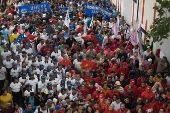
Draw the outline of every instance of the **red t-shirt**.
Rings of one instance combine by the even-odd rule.
[[[155,100],[155,94],[153,92],[149,92],[149,93],[145,91],[143,92],[142,92],[141,96],[143,100],[144,103],[146,100],[146,99],[151,101],[151,102]]]
[[[113,98],[114,95],[119,96],[120,96],[120,92],[118,91],[109,90],[106,96],[106,98]]]
[[[103,83],[105,79],[103,78],[97,77],[93,79],[95,80],[94,81],[100,85],[102,85],[102,83]]]
[[[126,80],[129,76],[129,69],[127,68],[120,67],[119,69],[119,73],[121,73],[121,72],[125,74],[125,78]]]
[[[132,92],[136,94],[137,88],[136,84],[135,86],[134,84],[132,87]],[[130,85],[131,84],[129,84],[125,86],[124,90],[127,91],[127,90]]]
[[[85,75],[82,77],[84,81],[88,84],[92,82],[93,78]]]
[[[100,95],[104,93],[96,91],[92,94],[92,97],[95,99],[93,100],[98,100]]]
[[[42,55],[45,56],[47,55],[47,51],[48,51],[52,52],[53,50],[54,49],[50,46],[43,46],[41,49]]]
[[[142,92],[144,92],[146,88],[147,87],[141,88],[143,87],[138,87],[137,92],[137,96],[141,96]]]
[[[67,67],[72,65],[72,63],[69,59],[65,60],[64,59],[60,61],[61,64]]]
[[[143,108],[145,113],[153,113],[155,108],[155,105],[150,103],[149,105],[144,105]]]
[[[160,104],[157,100],[155,103],[155,109],[156,113],[159,113],[160,108],[161,109],[165,109],[166,108],[166,104],[162,102]]]
[[[96,90],[96,88],[94,86],[93,88],[87,87],[87,89],[88,89],[90,94],[93,94]]]

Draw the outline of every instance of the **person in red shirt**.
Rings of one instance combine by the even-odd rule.
[[[95,89],[97,90],[92,94],[92,96],[94,100],[98,100],[100,95],[100,94],[104,94],[102,92],[102,88],[103,87],[99,86]]]
[[[88,85],[92,82],[93,78],[90,76],[90,70],[86,70],[85,75],[82,77],[85,82],[86,80],[87,85]]]
[[[90,93],[92,94],[96,91],[96,87],[93,85],[95,85],[94,82],[91,82],[88,87],[87,87]]]
[[[123,103],[120,104],[120,109],[119,109],[114,113],[129,113],[127,112],[131,113],[130,112],[126,107],[125,109],[125,104]]]
[[[129,89],[129,85],[132,89],[132,91],[134,94],[137,90],[137,86],[135,85],[135,81],[136,80],[132,79],[130,80],[130,84],[126,85],[124,89],[126,92],[128,87]]]
[[[143,101],[145,102],[146,100],[150,100],[152,102],[156,101],[155,100],[155,92],[154,94],[151,90],[151,86],[147,86],[146,91],[142,92],[141,96]]]
[[[98,113],[102,113],[102,110],[97,101],[96,101],[92,107],[94,111],[98,110],[100,112]]]
[[[166,109],[165,113],[170,113],[170,104],[168,104]]]
[[[102,113],[104,111],[106,104],[106,102],[104,94],[100,94],[98,100],[99,105],[102,110]]]
[[[122,94],[117,90],[116,86],[113,86],[113,89],[110,89],[107,94],[106,97],[107,98],[113,98],[114,95],[119,96]]]
[[[54,49],[50,46],[50,42],[48,41],[46,41],[46,45],[41,48],[41,50],[40,50],[43,56],[46,56],[48,51],[50,51],[50,54],[53,50]]]
[[[98,77],[94,78],[94,80],[97,84],[102,85],[103,81],[104,83],[105,78],[106,77],[102,75],[104,74],[100,73]]]
[[[161,97],[159,97],[158,101],[157,101],[153,104],[155,104],[155,109],[156,113],[159,113],[160,109],[165,109],[166,108],[166,104],[167,103],[163,102],[163,98]]]
[[[113,111],[114,111],[114,106],[115,105],[111,104],[111,100],[109,99],[110,98],[106,99],[103,113],[108,113],[110,110],[110,113]],[[111,105],[113,106],[110,106]],[[109,107],[110,107],[110,108],[109,109]]]
[[[142,74],[141,77],[140,76],[137,80],[137,84],[136,82],[137,87],[140,87],[141,85],[141,83],[146,81],[146,79],[145,75]]]
[[[149,69],[155,70],[154,64],[152,64],[152,59],[150,57],[148,60],[148,63],[144,65],[144,68],[143,68],[145,71]]]
[[[25,48],[26,44],[29,43],[30,43],[30,41],[27,37],[27,35],[24,35],[24,38],[21,43],[22,43],[22,48]]]
[[[113,104],[110,104],[107,112],[105,113],[115,113],[114,106]]]
[[[145,105],[143,107],[145,113],[154,113],[155,111],[155,104],[153,103],[151,103],[151,101],[146,99],[145,101]]]
[[[140,87],[138,87],[137,92],[137,96],[141,96],[142,92],[144,92],[146,88],[146,83],[144,82],[142,82]]]
[[[71,60],[69,59],[68,58],[65,54],[63,57],[63,58],[64,59],[59,62],[66,67],[73,65],[72,64]]]
[[[81,87],[79,91],[79,93],[80,91],[85,99],[86,97],[88,92],[89,92],[87,88],[83,85],[81,85]]]
[[[125,78],[126,80],[129,76],[129,75],[128,63],[127,62],[123,62],[122,66],[123,64],[123,66],[119,68],[119,73],[121,73],[121,72],[125,74]]]

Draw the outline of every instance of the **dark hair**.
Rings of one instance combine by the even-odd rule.
[[[45,106],[45,103],[41,102],[43,103],[40,103],[40,106],[41,108]]]
[[[2,87],[0,94],[3,95],[3,94],[6,90],[3,88]]]
[[[90,113],[88,112],[88,108],[89,106],[92,110],[92,113],[94,113],[94,111],[92,107],[93,106],[88,105],[86,108],[86,113]]]

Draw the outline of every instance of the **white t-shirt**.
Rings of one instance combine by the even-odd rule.
[[[0,70],[0,80],[4,80],[5,78],[6,68],[4,67],[3,66]]]
[[[39,81],[38,84],[38,89],[41,89],[41,92],[45,92],[45,91],[48,81],[46,80],[43,84],[42,81]]]
[[[4,60],[3,63],[5,67],[9,69],[12,68],[12,65],[14,61],[12,58],[10,61]]]
[[[15,53],[16,51],[17,46],[21,46],[20,45],[18,42],[15,44],[13,43],[15,42],[11,43],[11,47],[13,52]]]
[[[49,113],[50,112],[49,109],[42,111],[40,107],[40,111],[43,113]],[[38,113],[38,109],[36,109],[34,113]]]
[[[1,55],[5,60],[6,57],[11,55],[11,51],[7,51],[7,52],[2,51],[1,54]]]
[[[56,59],[57,58],[61,55],[61,51],[59,50],[58,49],[58,53],[54,52],[54,50],[51,54],[51,58],[53,55]]]
[[[23,52],[24,50],[28,55],[28,53],[30,54],[34,53],[33,52],[31,48],[27,49],[23,48]]]
[[[34,92],[33,88],[31,91],[25,90],[24,95],[25,97],[29,97],[31,92]]]
[[[67,94],[63,94],[60,92],[58,96],[58,98],[66,98],[67,96]]]
[[[112,104],[114,105],[114,109],[116,112],[119,108],[120,110],[120,106],[121,102],[120,103],[116,103],[116,101],[112,102]]]
[[[12,68],[10,72],[10,74],[12,77],[16,77],[14,76],[18,77],[20,72],[20,69],[17,67],[16,69]]]
[[[76,58],[73,62],[73,63],[75,66],[75,68],[80,69],[81,65],[81,61],[80,63]]]
[[[12,82],[10,85],[10,87],[12,90],[12,92],[19,92],[21,87],[22,87],[22,84],[20,82],[16,83]]]
[[[26,83],[24,84],[29,84],[27,83],[31,84],[34,91],[35,93],[36,89],[36,84],[38,84],[38,80],[39,79],[35,78],[32,80],[28,79]]]

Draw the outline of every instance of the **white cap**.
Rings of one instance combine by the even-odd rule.
[[[148,62],[152,62],[152,59],[150,58],[149,57]]]
[[[121,85],[120,82],[121,81],[116,81],[115,84],[117,85]]]
[[[6,26],[3,25],[0,27],[4,28]]]
[[[62,18],[62,16],[58,17],[61,18]]]
[[[8,13],[8,16],[12,16],[12,14],[10,13]]]
[[[46,14],[42,14],[42,17],[46,17]]]

